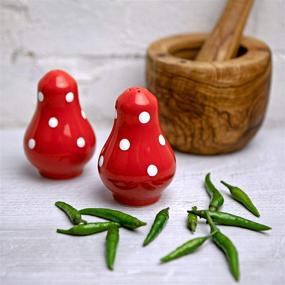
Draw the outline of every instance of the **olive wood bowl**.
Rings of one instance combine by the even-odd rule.
[[[193,61],[208,34],[187,34],[164,38],[152,43],[147,52],[147,86],[157,96],[159,103],[161,125],[170,143],[175,149],[183,152],[208,155],[232,152],[243,148],[254,136],[264,120],[268,101],[271,77],[271,52],[268,46],[263,42],[251,37],[242,37],[237,57],[221,62],[211,62]]]

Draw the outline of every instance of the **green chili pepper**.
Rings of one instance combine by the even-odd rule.
[[[222,250],[226,257],[228,261],[231,273],[237,282],[239,279],[240,274],[239,269],[239,262],[238,253],[236,248],[232,241],[217,228],[210,216],[208,211],[205,211],[207,221],[210,226],[212,235],[212,239],[215,244]]]
[[[91,223],[75,225],[75,226],[69,229],[57,229],[57,233],[65,234],[69,235],[82,236],[90,235],[102,232],[107,230],[112,226],[117,225],[116,223],[110,222],[99,222],[97,223]]]
[[[83,215],[89,215],[98,217],[119,223],[122,226],[129,229],[135,229],[142,226],[146,225],[146,223],[137,219],[137,218],[123,212],[115,210],[103,208],[88,208],[78,211]]]
[[[209,213],[211,217],[216,224],[231,226],[234,226],[256,231],[264,231],[272,229],[269,226],[252,221],[239,216],[234,215],[229,213],[223,212],[209,211]],[[206,218],[206,210],[192,210],[187,212],[195,214],[200,217],[205,218]]]
[[[193,233],[196,231],[197,223],[197,215],[196,215],[192,213],[188,213],[187,222],[187,226],[189,230]],[[197,210],[197,207],[193,207],[192,210]]]
[[[180,257],[184,256],[193,252],[197,250],[205,241],[209,239],[210,236],[205,236],[207,237],[201,237],[195,238],[190,240],[178,247],[167,255],[160,259],[161,263],[165,263],[176,259]]]
[[[143,246],[146,246],[156,238],[162,230],[166,224],[169,218],[169,207],[162,210],[157,214],[150,230],[148,234],[143,243]]]
[[[106,259],[107,267],[111,270],[113,270],[113,267],[116,255],[117,248],[119,240],[119,227],[116,225],[112,225],[114,226],[109,227],[106,238]]]
[[[72,223],[72,224],[76,225],[82,223],[87,223],[86,221],[81,218],[81,215],[78,210],[73,207],[70,205],[66,203],[61,201],[57,201],[55,204],[55,206],[56,206],[64,212],[68,217]]]
[[[208,173],[205,178],[205,186],[208,193],[211,199],[209,206],[209,210],[214,211],[218,211],[221,206],[223,205],[224,201],[224,199],[222,195],[214,185],[211,181],[210,177],[210,173]]]
[[[239,188],[235,186],[233,186],[223,181],[221,181],[222,184],[226,186],[229,190],[233,198],[239,202],[253,214],[258,217],[260,217],[260,214],[258,210],[253,203],[250,198],[244,191]]]

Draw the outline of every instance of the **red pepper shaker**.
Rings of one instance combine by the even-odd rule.
[[[161,193],[171,181],[175,173],[176,165],[175,155],[163,134],[160,127],[158,115],[158,105],[156,97],[145,88],[138,87],[134,87],[126,90],[123,94],[119,96],[116,102],[116,114],[113,127],[111,133],[104,146],[99,157],[98,164],[98,168],[100,176],[103,182],[108,189],[113,192],[113,197],[118,201],[122,203],[134,206],[141,206],[151,204],[159,200]]]
[[[29,160],[39,171],[43,176],[55,179],[65,179],[74,177],[81,174],[84,166],[94,153],[96,140],[93,130],[80,106],[78,95],[77,83],[69,74],[61,70],[52,70],[45,75],[40,81],[38,85],[38,99],[36,111],[29,125],[24,137],[24,148],[26,155]]]

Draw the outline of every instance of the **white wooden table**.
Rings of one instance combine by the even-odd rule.
[[[133,208],[120,205],[113,201],[110,193],[103,186],[97,174],[97,158],[99,151],[109,132],[96,129],[98,141],[96,155],[88,165],[81,177],[66,181],[55,181],[42,178],[25,159],[22,148],[23,130],[1,130],[1,223],[0,227],[1,255],[0,271],[1,275],[1,284],[116,284],[235,284],[230,274],[224,256],[210,241],[196,253],[165,265],[159,265],[159,258],[193,236],[185,227],[186,210],[195,205],[202,208],[207,207],[209,200],[203,186],[203,176],[211,170],[213,180],[217,183],[222,179],[241,186],[248,192],[261,212],[261,218],[257,219],[229,197],[224,189],[225,203],[223,209],[272,226],[273,230],[266,233],[258,233],[238,228],[220,227],[230,237],[239,249],[241,273],[241,284],[285,284],[285,134],[282,125],[271,128],[263,128],[251,144],[243,150],[233,154],[211,157],[194,156],[177,153],[177,171],[174,181],[165,192],[160,202],[147,207]],[[114,273],[106,269],[104,258],[104,247],[105,233],[84,237],[75,237],[56,234],[56,228],[67,228],[71,226],[64,214],[53,205],[56,200],[63,200],[79,208],[88,207],[108,207],[126,211],[148,222],[146,227],[133,232],[122,229]],[[144,249],[141,245],[144,238],[156,213],[161,209],[170,205],[170,219],[168,225],[158,239]],[[198,227],[195,237],[208,234],[208,227],[202,223]],[[88,218],[91,222],[96,218]]]

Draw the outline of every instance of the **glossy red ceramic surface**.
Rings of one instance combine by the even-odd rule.
[[[83,171],[83,167],[92,156],[95,148],[95,136],[93,130],[80,106],[78,95],[77,83],[70,75],[63,71],[59,70],[54,70],[47,73],[40,81],[38,85],[37,107],[34,115],[29,125],[24,137],[24,150],[29,160],[39,171],[44,176],[56,179],[62,179],[71,178],[78,175]]]
[[[156,202],[160,197],[162,192],[171,181],[175,173],[176,163],[174,154],[170,146],[166,140],[161,130],[158,115],[158,105],[156,97],[146,89],[139,87],[134,87],[126,90],[123,94],[119,96],[116,102],[116,113],[113,127],[111,133],[104,146],[99,157],[98,166],[100,177],[107,188],[112,191],[115,199],[122,203],[135,206],[147,205]]]

